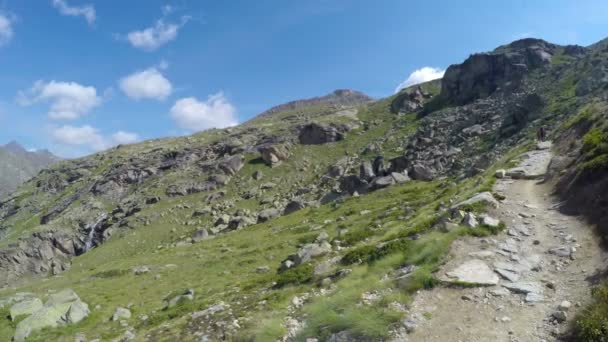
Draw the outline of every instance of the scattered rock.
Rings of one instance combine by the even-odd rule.
[[[492,271],[485,262],[474,258],[473,260],[467,261],[451,271],[446,273],[449,282],[456,282],[484,286],[489,286],[498,284],[499,280],[498,276]]]
[[[127,320],[131,318],[131,312],[129,309],[121,307],[118,307],[113,314],[111,319],[112,321]]]

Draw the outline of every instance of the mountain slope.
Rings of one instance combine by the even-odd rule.
[[[72,288],[91,310],[83,321],[64,319],[58,329],[31,330],[30,340],[73,339],[77,332],[92,338],[136,338],[140,340],[303,340],[314,337],[323,340],[387,340],[401,336],[411,297],[419,290],[442,285],[436,273],[447,259],[451,243],[463,236],[493,235],[505,225],[474,224],[476,216],[489,213],[483,203],[463,203],[459,211],[451,208],[481,192],[491,191],[496,169],[512,166],[512,159],[532,145],[537,127],[546,126],[563,144],[559,129],[591,102],[605,101],[605,82],[586,70],[597,64],[597,47],[561,46],[526,38],[450,67],[444,79],[409,88],[393,96],[373,102],[361,94],[341,91],[319,99],[297,101],[277,107],[242,125],[229,129],[205,131],[188,137],[155,140],[119,147],[80,159],[59,162],[26,183],[0,205],[0,278],[5,289],[0,292],[0,308],[25,301],[15,293],[28,292],[40,302],[54,304],[47,294]],[[0,338],[28,333],[30,321],[0,320]],[[587,147],[577,151],[594,160],[603,153],[604,138],[595,139],[596,132]],[[481,197],[491,204],[497,201],[488,192]],[[555,167],[558,177],[568,175]],[[345,95],[349,100],[335,102]]]
[[[34,176],[42,169],[55,162],[61,160],[46,150],[29,152],[14,141],[0,147],[0,198],[1,198],[13,191],[22,183]]]

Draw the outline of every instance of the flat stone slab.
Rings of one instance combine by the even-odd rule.
[[[531,282],[516,282],[505,284],[502,286],[508,289],[515,293],[526,294],[533,293],[538,294],[542,294],[543,290],[540,282],[529,281]]]
[[[506,176],[515,179],[538,179],[543,178],[548,168],[548,166],[552,158],[552,153],[547,149],[543,150],[531,151],[522,155],[522,162],[517,167],[507,170]]]
[[[499,268],[495,269],[495,270],[499,275],[505,279],[513,282],[517,282],[520,278],[519,274],[515,272],[512,271]]]
[[[446,273],[448,282],[456,282],[484,286],[490,286],[498,284],[499,278],[486,263],[478,259],[474,259],[465,262],[451,271]]]

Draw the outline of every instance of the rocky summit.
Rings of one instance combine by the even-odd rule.
[[[118,146],[86,157],[53,163],[0,200],[0,320],[0,340],[155,341],[489,341],[557,341],[568,337],[583,341],[603,341],[607,335],[599,317],[607,317],[605,287],[589,291],[589,279],[601,279],[605,254],[597,240],[608,234],[608,40],[589,46],[564,46],[537,39],[522,39],[484,53],[477,53],[447,69],[443,78],[411,86],[389,97],[377,100],[354,90],[336,90],[328,95],[279,105],[238,126],[201,132],[187,137],[159,139]],[[541,126],[550,140],[537,144],[536,138]]]

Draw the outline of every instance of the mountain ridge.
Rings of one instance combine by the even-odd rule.
[[[14,140],[4,145],[0,145],[0,198],[7,195],[16,189],[21,183],[36,175],[42,169],[62,159],[54,155],[47,150],[43,150],[29,151]]]

